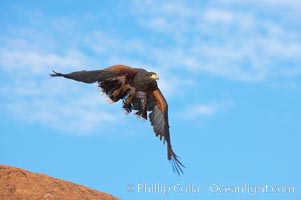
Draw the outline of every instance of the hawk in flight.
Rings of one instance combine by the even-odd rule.
[[[105,93],[108,97],[109,101],[116,102],[122,100],[123,104],[123,108],[128,114],[133,110],[137,110],[136,115],[145,119],[149,118],[155,134],[160,137],[160,140],[167,143],[167,157],[170,162],[171,160],[173,171],[180,175],[183,174],[183,169],[184,165],[179,161],[179,158],[172,149],[169,130],[168,113],[168,105],[157,84],[158,77],[156,73],[147,71],[140,68],[134,68],[123,65],[115,65],[102,70],[82,71],[78,71],[67,74],[58,73],[53,71],[52,77],[57,77],[59,76],[87,83],[92,83],[97,82],[103,93]],[[148,116],[147,115],[148,110],[150,112]]]

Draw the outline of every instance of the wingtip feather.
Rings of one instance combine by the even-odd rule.
[[[168,159],[171,163],[173,171],[173,172],[178,174],[178,176],[180,176],[184,174],[184,172],[182,168],[186,168],[185,167],[181,162],[179,159],[180,159],[180,157],[176,155],[171,147],[172,146],[168,146]]]
[[[53,70],[52,69],[53,74],[50,74],[51,77],[62,76],[64,75],[62,74],[57,72]]]

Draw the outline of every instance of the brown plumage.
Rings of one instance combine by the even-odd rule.
[[[108,97],[110,101],[115,102],[122,100],[123,102],[123,108],[128,114],[133,110],[137,110],[136,115],[141,117],[147,120],[147,112],[150,111],[149,116],[151,124],[156,135],[160,137],[160,140],[167,143],[167,159],[172,162],[173,171],[180,175],[183,171],[181,168],[185,166],[179,161],[179,157],[173,151],[170,138],[168,116],[168,105],[157,84],[158,77],[156,73],[147,71],[143,69],[130,67],[123,65],[115,65],[102,70],[84,71],[78,71],[67,74],[63,74],[55,72],[50,75],[54,77],[59,76],[87,83],[91,83],[98,82],[98,85]]]

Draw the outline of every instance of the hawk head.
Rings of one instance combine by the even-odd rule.
[[[157,74],[153,72],[149,72],[145,70],[142,70],[138,72],[134,79],[135,88],[136,87],[141,89],[146,88],[150,85],[148,84],[150,84],[155,81],[159,79],[158,75]]]

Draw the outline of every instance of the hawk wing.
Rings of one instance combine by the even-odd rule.
[[[78,71],[67,74],[64,74],[53,71],[54,73],[49,75],[53,76],[51,77],[60,76],[78,81],[86,83],[93,83],[99,81],[104,80],[108,78],[114,77],[115,75],[113,72],[104,70],[95,70],[89,71],[81,70],[83,71]]]
[[[49,75],[53,77],[60,76],[78,81],[86,83],[92,83],[102,81],[116,76],[127,75],[133,76],[137,73],[139,69],[133,68],[123,65],[114,65],[114,66],[107,68],[103,70],[94,70],[88,71],[84,70],[80,71],[76,71],[68,74],[64,74],[53,71],[53,72],[54,73]]]
[[[174,173],[175,171],[178,175],[183,174],[183,172],[182,167],[186,168],[185,167],[180,161],[178,156],[175,153],[172,148],[171,143],[169,130],[168,113],[168,105],[164,97],[159,89],[158,87],[150,92],[149,91],[148,104],[148,110],[151,110],[151,113],[149,115],[150,121],[154,131],[157,137],[159,136],[161,141],[163,137],[163,142],[167,144],[167,148],[168,158],[171,162]]]

